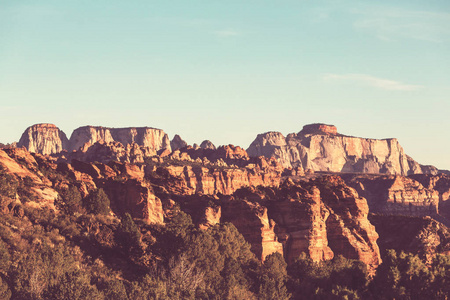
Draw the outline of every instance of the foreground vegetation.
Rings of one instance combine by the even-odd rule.
[[[383,254],[383,261],[373,277],[369,277],[366,267],[363,263],[339,256],[330,261],[315,263],[305,255],[300,256],[296,262],[288,266],[281,255],[277,253],[268,256],[262,264],[250,250],[250,246],[232,224],[224,223],[202,230],[194,226],[190,217],[174,205],[165,226],[143,224],[126,214],[119,218],[111,214],[108,196],[99,188],[83,199],[75,187],[60,192],[62,196],[56,204],[58,213],[48,209],[39,209],[14,200],[17,194],[22,199],[27,199],[26,181],[20,182],[2,172],[0,181],[0,299],[447,299],[450,292],[450,256],[438,255],[428,264],[416,255],[388,250]]]

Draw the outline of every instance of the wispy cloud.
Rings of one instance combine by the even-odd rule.
[[[413,39],[432,42],[442,42],[450,39],[450,13],[421,11],[412,11],[389,7],[382,7],[373,6],[362,9],[353,9],[352,13],[358,17],[353,24],[355,29],[373,34],[380,39],[388,41],[397,40],[403,38]]]
[[[229,37],[236,36],[240,35],[240,33],[234,30],[227,29],[225,30],[214,31],[215,34],[220,37]]]
[[[323,80],[332,81],[342,81],[364,85],[386,90],[409,91],[413,91],[418,90],[424,88],[424,87],[420,85],[416,85],[406,84],[398,81],[387,79],[380,78],[365,74],[327,74],[323,76]]]

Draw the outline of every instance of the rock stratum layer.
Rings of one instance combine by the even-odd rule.
[[[292,133],[285,137],[279,132],[270,132],[259,134],[246,151],[251,156],[257,156],[274,157],[284,168],[301,167],[305,170],[332,172],[382,173],[404,175],[420,173],[437,173],[436,167],[422,166],[405,154],[397,139],[372,139],[352,137],[338,134],[335,126],[322,124],[313,124],[304,126],[303,130],[296,134]]]

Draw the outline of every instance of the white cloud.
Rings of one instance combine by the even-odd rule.
[[[236,36],[240,35],[240,33],[236,31],[232,30],[219,30],[221,31],[216,31],[214,32],[217,36],[222,37],[229,37]]]
[[[418,90],[424,87],[420,85],[415,85],[407,84],[397,81],[387,79],[379,78],[370,75],[364,74],[327,74],[323,76],[323,80],[331,81],[329,80],[338,81],[343,81],[375,87],[381,89],[387,90],[408,91],[413,91]]]
[[[395,8],[379,7],[374,6],[363,9],[353,9],[352,12],[357,18],[353,25],[355,29],[373,34],[379,39],[388,41],[397,40],[403,38],[413,39],[432,42],[444,42],[450,38],[450,13],[440,12],[416,11],[412,11]]]

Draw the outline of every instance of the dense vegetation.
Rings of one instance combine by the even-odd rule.
[[[56,205],[59,212],[48,209],[38,209],[15,200],[18,194],[22,200],[27,198],[27,181],[18,181],[0,169],[0,299],[446,299],[450,293],[450,256],[438,255],[428,264],[416,255],[390,250],[383,255],[383,263],[371,278],[364,263],[339,256],[330,261],[315,263],[303,254],[289,267],[279,253],[269,255],[263,263],[257,260],[243,237],[231,223],[224,223],[202,230],[193,224],[191,217],[175,206],[167,218],[165,226],[143,224],[126,213],[118,218],[110,214],[110,201],[102,189],[93,190],[84,198],[74,186],[60,191],[61,197]]]

